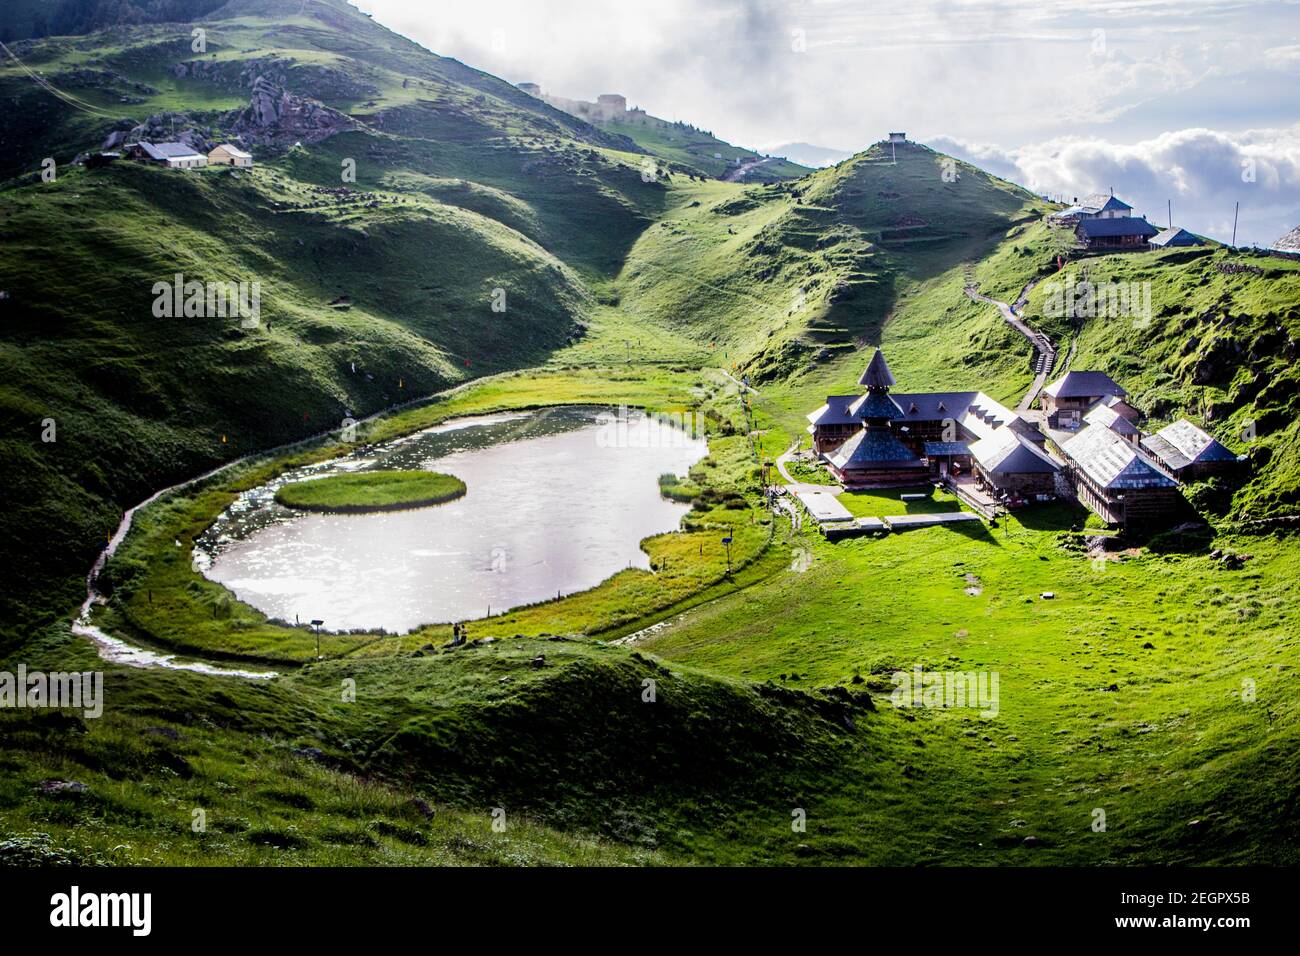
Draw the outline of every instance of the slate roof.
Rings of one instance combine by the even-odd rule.
[[[849,425],[858,423],[860,419],[851,411],[851,407],[863,397],[859,395],[849,395],[847,396],[831,396],[827,397],[827,403],[808,415],[807,419],[814,425]]]
[[[1107,428],[1089,425],[1063,444],[1062,450],[1070,461],[1097,486],[1104,490],[1121,491],[1125,489],[1175,487],[1178,483],[1165,473],[1133,445]]]
[[[894,386],[896,382],[881,350],[878,348],[871,361],[859,381],[860,385],[870,388],[888,389]]]
[[[895,400],[882,391],[868,392],[851,410],[861,419],[874,419],[897,420],[902,416],[902,410]]]
[[[955,456],[967,456],[971,454],[969,445],[964,442],[927,442],[923,444],[926,457]]]
[[[1144,219],[1132,217],[1085,219],[1078,224],[1078,230],[1086,239],[1099,238],[1106,238],[1131,235],[1147,236],[1148,237],[1157,235],[1157,230]]]
[[[1111,211],[1130,210],[1134,208],[1110,194],[1098,193],[1084,197],[1077,205],[1085,212],[1096,213]]]
[[[1201,239],[1180,227],[1163,230],[1149,241],[1151,245],[1163,247],[1200,246],[1204,244]]]
[[[840,470],[870,469],[912,469],[924,467],[922,461],[886,429],[865,429],[846,441],[830,458],[831,463]]]
[[[987,472],[1000,474],[1055,473],[1060,467],[1044,452],[1009,429],[999,429],[988,437],[971,444],[970,451],[976,462]]]
[[[141,141],[139,144],[151,158],[160,161],[165,161],[169,159],[190,158],[203,158],[201,154],[191,147],[183,143],[173,142],[155,144]]]
[[[1045,388],[1044,392],[1054,398],[1072,398],[1095,397],[1111,395],[1126,396],[1127,392],[1110,378],[1106,373],[1098,371],[1072,371]]]
[[[1143,447],[1175,472],[1192,464],[1229,461],[1235,461],[1238,457],[1225,446],[1189,421],[1182,419],[1143,440]]]
[[[1117,434],[1124,436],[1131,436],[1140,434],[1139,429],[1131,422],[1102,401],[1092,408],[1084,417],[1084,421],[1091,425],[1098,425],[1109,429]]]

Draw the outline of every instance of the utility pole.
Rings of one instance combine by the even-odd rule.
[[[1235,250],[1236,246],[1236,240],[1239,206],[1239,201],[1237,201],[1235,205],[1234,214],[1234,222],[1232,240],[1232,245]]]
[[[1167,200],[1168,218],[1168,228],[1172,229],[1172,217],[1171,200]]]

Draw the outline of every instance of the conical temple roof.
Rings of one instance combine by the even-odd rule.
[[[890,388],[895,384],[895,380],[881,350],[877,350],[863,375],[859,380],[859,384],[866,387],[884,389]]]

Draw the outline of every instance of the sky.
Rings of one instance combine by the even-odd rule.
[[[738,145],[765,150],[796,141],[855,153],[895,130],[1045,194],[1075,197],[1111,189],[1162,227],[1172,201],[1174,224],[1226,241],[1232,238],[1234,204],[1241,203],[1238,243],[1268,245],[1300,223],[1300,0],[692,0],[352,0],[386,26],[440,53],[513,82],[538,82],[547,93],[583,99],[616,92],[660,118],[686,121]]]

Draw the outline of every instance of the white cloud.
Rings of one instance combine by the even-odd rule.
[[[1227,242],[1231,238],[1234,204],[1241,202],[1238,243],[1268,245],[1300,223],[1300,127],[1256,130],[1235,134],[1198,127],[1168,132],[1134,144],[1114,143],[1098,137],[1061,137],[1010,150],[987,144],[967,143],[947,136],[931,139],[930,144],[1040,193],[1064,196],[1064,200],[1111,189],[1158,225],[1166,224],[1166,201],[1173,201],[1174,224]]]

